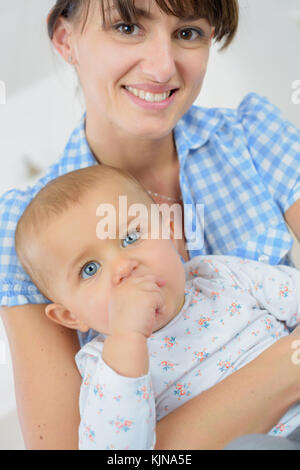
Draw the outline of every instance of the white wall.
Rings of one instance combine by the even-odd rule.
[[[236,106],[245,94],[251,91],[257,92],[266,96],[283,111],[287,118],[300,128],[300,105],[293,104],[291,99],[293,82],[300,79],[300,0],[240,0],[240,10],[241,16],[238,34],[229,49],[225,52],[219,53],[213,48],[209,67],[204,87],[198,101],[201,104],[209,106]]]
[[[46,23],[44,19],[54,2],[53,0],[16,0],[12,1],[0,0],[0,51],[1,55],[0,68],[0,77],[7,83],[8,91],[10,95],[23,90],[53,72],[53,65],[51,59],[51,52],[45,32],[46,28]]]
[[[55,1],[49,0],[18,0],[11,2],[0,0],[0,80],[5,81],[7,90],[6,105],[0,105],[0,194],[16,185],[33,181],[36,177],[26,163],[26,158],[40,171],[45,170],[50,163],[56,160],[82,111],[75,98],[76,79],[69,66],[63,66],[49,46],[44,22],[47,12]],[[203,89],[197,103],[204,106],[224,106],[235,107],[246,93],[254,90],[264,95],[281,108],[287,117],[300,128],[300,105],[291,104],[292,81],[300,79],[300,0],[240,0],[241,10],[241,21],[237,38],[227,52],[219,53],[214,46],[211,53],[211,60]],[[0,342],[5,341],[6,357],[5,363],[0,365],[0,448],[21,448],[22,444],[14,410],[15,406],[11,361],[3,329],[0,321]]]

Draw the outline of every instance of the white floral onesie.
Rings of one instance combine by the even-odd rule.
[[[105,337],[101,334],[84,346],[76,356],[76,362],[83,379],[80,396],[80,407],[81,421],[79,429],[79,449],[154,449],[156,438],[156,421],[223,379],[252,360],[282,336],[289,334],[289,328],[293,328],[300,321],[299,306],[300,271],[286,266],[270,266],[258,262],[225,256],[197,256],[184,265],[186,273],[185,301],[182,310],[168,325],[153,334],[148,340],[150,363],[149,374],[136,378],[121,377],[102,360],[101,353]],[[300,425],[300,404],[291,408],[269,434],[286,436]]]

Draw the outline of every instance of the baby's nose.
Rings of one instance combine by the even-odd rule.
[[[117,263],[113,276],[113,283],[117,285],[118,284],[122,282],[125,278],[129,277],[132,273],[137,267],[139,263],[135,260],[123,259]]]

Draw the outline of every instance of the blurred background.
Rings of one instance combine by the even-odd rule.
[[[77,81],[74,71],[60,59],[49,42],[46,31],[46,19],[49,9],[55,4],[54,0],[18,0],[12,1],[0,0],[0,195],[13,187],[31,185],[62,152],[69,135],[84,111],[83,104],[77,92]],[[240,0],[240,25],[236,39],[227,51],[220,53],[217,46],[212,48],[210,62],[204,86],[196,104],[203,106],[236,107],[247,92],[255,91],[265,96],[281,109],[286,118],[300,128],[300,105],[292,102],[293,83],[300,79],[300,0]],[[24,445],[17,416],[11,359],[3,326],[0,318],[0,449],[23,449]],[[293,252],[296,263],[300,266],[300,248],[296,243]],[[5,104],[2,96],[5,87]]]

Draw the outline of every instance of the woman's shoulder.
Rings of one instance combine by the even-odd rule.
[[[19,220],[27,206],[39,191],[49,182],[57,177],[77,169],[97,164],[89,148],[85,137],[84,124],[82,120],[79,125],[74,130],[60,158],[50,166],[40,178],[33,184],[12,189],[0,196],[0,304],[8,306],[49,302],[38,290],[32,283],[30,279],[21,266],[15,251],[14,244],[15,230]]]
[[[281,114],[279,108],[268,99],[267,97],[254,92],[250,92],[243,98],[239,104],[236,109],[238,115],[240,114],[256,112],[263,111],[273,114],[279,115]]]
[[[207,143],[215,144],[215,140],[233,146],[234,140],[240,146],[247,148],[253,158],[262,152],[271,158],[280,153],[284,154],[288,148],[290,158],[298,162],[300,151],[300,130],[285,117],[277,106],[270,102],[267,97],[251,92],[244,97],[236,108],[214,107],[209,108],[193,105],[183,117],[179,123],[176,136],[181,144],[185,139],[186,145],[191,149],[199,148]]]
[[[10,212],[16,216],[22,214],[28,204],[45,185],[52,180],[62,175],[77,169],[95,164],[96,162],[89,147],[85,136],[84,125],[84,115],[73,131],[60,157],[51,165],[46,170],[42,176],[36,181],[26,186],[22,186],[16,187],[6,192],[0,196],[0,213],[3,217],[4,213]]]
[[[51,166],[43,176],[36,182],[31,185],[15,187],[15,188],[9,190],[0,196],[0,215],[2,222],[7,219],[9,212],[10,214],[11,222],[15,221],[18,217],[18,215],[21,215],[29,203],[42,187],[44,187],[50,180],[55,178],[58,174],[58,164],[56,164]]]
[[[205,107],[197,105],[192,105],[183,117],[183,121],[187,124],[194,125],[201,125],[205,124],[208,126],[219,121],[227,121],[227,123],[233,123],[247,120],[247,118],[263,121],[267,118],[269,121],[280,120],[286,121],[278,107],[275,105],[265,96],[260,95],[254,92],[251,92],[244,96],[240,103],[235,107]]]
[[[215,137],[222,141],[229,141],[236,137],[244,139],[247,133],[255,133],[258,135],[257,129],[262,122],[266,126],[274,129],[282,126],[283,119],[278,108],[272,104],[266,97],[261,96],[256,93],[248,93],[235,108],[223,107],[206,107],[193,104],[176,125],[175,132],[176,140],[179,148],[197,149],[209,142],[213,144]]]
[[[248,93],[236,109],[236,114],[239,121],[248,132],[253,134],[258,130],[261,132],[268,132],[273,136],[279,131],[284,129],[291,135],[297,136],[299,140],[299,129],[287,119],[277,105],[271,102],[266,96],[262,96],[256,93]]]
[[[29,277],[24,271],[18,259],[14,246],[15,231],[17,224],[25,209],[39,189],[43,187],[51,178],[55,174],[55,168],[53,167],[51,172],[42,177],[37,183],[31,186],[16,188],[9,190],[0,197],[0,257],[1,261],[0,266],[0,305],[5,306],[14,306],[28,304],[39,304],[49,302],[38,290],[32,283]]]

